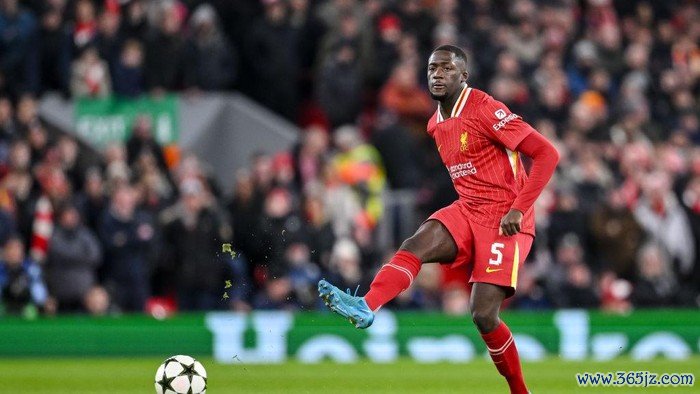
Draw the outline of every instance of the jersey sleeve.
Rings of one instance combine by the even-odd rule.
[[[477,115],[487,137],[491,139],[499,142],[511,151],[515,151],[517,147],[524,138],[535,130],[518,115],[511,112],[506,105],[499,101],[487,96],[485,100],[477,110]]]

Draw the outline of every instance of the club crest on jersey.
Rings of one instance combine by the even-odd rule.
[[[460,135],[460,150],[461,152],[465,152],[467,150],[468,144],[468,134],[469,133],[465,132]]]

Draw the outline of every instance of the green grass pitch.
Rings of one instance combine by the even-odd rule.
[[[206,367],[209,377],[208,394],[243,393],[450,393],[508,393],[507,386],[488,360],[478,360],[465,364],[421,364],[408,360],[387,364],[372,364],[368,362],[346,365],[331,363],[311,365],[292,362],[279,365],[246,365],[240,364],[224,365],[215,363],[210,359],[200,359]],[[155,371],[162,360],[155,358],[120,359],[116,358],[61,358],[21,359],[0,359],[0,393],[47,394],[91,394],[154,393],[153,379]],[[611,362],[568,362],[555,359],[524,364],[524,373],[533,393],[659,393],[663,392],[682,393],[700,392],[700,385],[696,382],[694,387],[656,388],[630,387],[620,388],[578,387],[574,378],[577,372],[599,372],[647,370],[658,373],[693,373],[700,378],[700,356],[683,361],[658,360],[647,362],[636,362],[624,359]]]

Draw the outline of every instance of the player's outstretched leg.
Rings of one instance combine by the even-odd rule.
[[[474,283],[470,300],[472,317],[488,349],[490,355],[499,373],[505,377],[510,388],[511,394],[525,394],[529,393],[524,380],[518,353],[512,334],[507,326],[499,317],[500,307],[506,295],[506,288],[486,283]]]
[[[369,292],[363,297],[357,297],[346,293],[324,280],[319,281],[318,288],[320,296],[331,310],[347,319],[358,328],[366,328],[371,325],[376,311],[409,287],[420,270],[422,263],[439,262],[448,262],[455,259],[457,252],[457,247],[449,231],[438,220],[428,220],[420,227],[416,233],[402,244],[400,249],[389,262],[380,269],[370,286]]]

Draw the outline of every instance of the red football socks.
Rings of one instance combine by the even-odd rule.
[[[382,306],[387,303],[409,287],[421,268],[421,262],[415,255],[408,251],[400,250],[394,256],[389,263],[385,264],[378,272],[370,286],[370,290],[365,296],[365,301],[372,311],[376,311]]]
[[[525,384],[521,368],[518,352],[511,332],[505,323],[501,322],[499,326],[491,332],[481,335],[487,346],[490,355],[499,373],[505,377],[510,388],[511,394],[527,394],[528,390]]]

